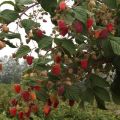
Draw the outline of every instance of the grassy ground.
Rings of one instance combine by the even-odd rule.
[[[78,105],[73,106],[75,107],[70,108],[67,104],[63,103],[62,103],[57,110],[53,110],[51,114],[47,119],[48,120],[120,120],[120,106],[116,105],[112,103],[108,103],[107,108],[109,109],[105,111],[97,109],[97,108],[93,106],[89,106],[89,105],[84,109],[86,110],[82,110],[79,106],[78,108]],[[6,104],[12,95],[11,87],[12,89],[11,85],[0,84],[0,107],[2,106],[6,106]],[[39,117],[35,116],[34,115],[34,120],[46,120],[46,117],[45,119],[42,113],[39,113]],[[11,120],[6,117],[5,112],[1,112],[0,115],[0,120]],[[12,120],[14,120],[13,118]]]

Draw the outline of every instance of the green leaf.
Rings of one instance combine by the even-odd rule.
[[[32,4],[33,2],[33,0],[15,0],[16,2],[16,4],[23,5]]]
[[[105,101],[110,101],[110,98],[109,93],[106,89],[99,87],[94,87],[94,94],[102,100]]]
[[[117,8],[117,1],[115,0],[103,0],[104,3],[109,7],[113,9]]]
[[[4,41],[9,47],[14,48],[18,48],[10,42],[8,41]]]
[[[66,49],[70,54],[74,54],[76,52],[76,48],[74,44],[71,40],[63,40],[62,47]]]
[[[53,1],[49,0],[38,0],[38,1],[41,5],[44,10],[48,12],[49,12],[53,17],[55,13],[54,10],[56,9],[57,5],[57,0],[51,0]]]
[[[21,38],[19,33],[9,33],[1,32],[0,35],[0,39],[9,38],[7,39],[12,39],[16,38],[20,39]]]
[[[66,12],[63,17],[64,17],[65,23],[68,24],[72,24],[75,19],[72,13],[70,12]]]
[[[38,100],[45,102],[48,100],[49,96],[46,92],[47,91],[43,89],[39,91],[36,91],[36,95]]]
[[[31,51],[30,47],[26,45],[22,45],[17,51],[16,54],[16,58],[20,58],[25,55]]]
[[[94,99],[94,93],[92,89],[90,88],[86,88],[85,90],[81,91],[80,92],[81,99],[84,101],[86,101],[90,103],[93,103]]]
[[[5,9],[7,10],[2,10],[4,11],[0,12],[0,20],[1,18],[0,22],[4,23],[8,23],[7,24],[16,20],[19,16],[19,14],[13,10],[11,10]]]
[[[84,7],[80,6],[76,6],[78,7],[73,8],[73,11],[75,15],[76,16],[74,17],[82,22],[86,25],[87,17],[87,11]]]
[[[40,26],[40,24],[33,21],[34,20],[27,19],[25,19],[21,21],[22,26],[25,28],[26,33],[28,33],[31,29],[35,27],[36,28]]]
[[[104,54],[105,57],[112,58],[114,55],[114,51],[113,53],[112,47],[109,40],[103,40],[101,41],[102,43],[101,44]]]
[[[8,4],[14,6],[14,3],[11,1],[5,1],[1,3],[0,6],[5,5],[3,4]]]
[[[53,39],[52,38],[48,36],[45,36],[39,40],[38,45],[40,49],[50,49],[52,46],[52,41]]]
[[[78,86],[74,85],[70,86],[65,86],[65,88],[64,97],[71,100],[79,100],[79,90]]]
[[[97,75],[93,74],[90,76],[90,80],[92,84],[92,86],[105,87],[109,87],[109,84],[106,80],[106,79],[100,77]]]
[[[120,37],[109,37],[109,38],[113,51],[116,55],[120,55]]]

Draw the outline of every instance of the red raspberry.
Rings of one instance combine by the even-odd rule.
[[[33,86],[33,90],[40,91],[41,89],[42,88],[38,85],[34,85],[36,86]]]
[[[60,35],[65,36],[68,32],[68,28],[64,21],[65,20],[59,20],[58,22],[58,26],[60,33]]]
[[[69,100],[69,105],[72,107],[74,105],[75,101],[73,100]]]
[[[50,99],[47,100],[47,105],[50,106],[52,105],[52,103]]]
[[[55,55],[54,60],[56,63],[60,63],[61,61],[61,56],[57,55]]]
[[[84,59],[80,61],[81,66],[83,69],[87,69],[88,65],[88,60],[86,59]]]
[[[27,109],[29,110],[26,112],[25,111],[25,115],[28,119],[30,117],[31,113],[31,109]]]
[[[59,96],[63,95],[63,94],[65,90],[63,85],[59,87],[58,88],[57,92]]]
[[[52,74],[56,76],[60,75],[61,71],[61,68],[60,64],[56,64],[52,66],[52,71],[51,69]]]
[[[51,107],[50,106],[46,104],[43,109],[43,111],[46,117],[47,116],[48,116],[51,111]]]
[[[106,27],[109,32],[111,32],[113,29],[113,25],[114,24],[110,23],[109,24],[108,23]]]
[[[65,2],[66,1],[61,1],[59,4],[59,6],[60,10],[64,10],[68,7],[67,6]]]
[[[30,101],[31,97],[29,92],[27,91],[23,91],[21,94],[21,96],[25,102],[26,102]]]
[[[58,99],[57,101],[56,99],[53,104],[53,107],[56,108],[58,107],[59,103]]]
[[[108,30],[106,29],[104,29],[100,32],[99,37],[101,39],[107,39],[108,35]]]
[[[10,116],[15,117],[17,113],[17,111],[16,107],[11,107],[9,110]]]
[[[16,93],[20,93],[21,89],[21,88],[20,84],[14,84],[14,90]]]
[[[43,32],[39,29],[35,31],[37,32],[36,33],[37,37],[41,38],[43,36]]]
[[[17,101],[16,99],[12,99],[11,101],[10,99],[10,103],[12,106],[16,106],[18,102]]]
[[[20,111],[18,113],[18,119],[20,120],[24,120],[24,112]]]
[[[90,29],[92,27],[93,23],[94,22],[92,18],[88,18],[87,21],[87,29]]]
[[[83,29],[83,26],[81,21],[76,21],[73,23],[73,27],[76,33],[81,33]]]
[[[33,61],[34,57],[32,56],[28,56],[27,55],[26,60],[29,66],[30,65],[34,62]]]
[[[38,105],[34,104],[31,106],[31,110],[33,113],[37,113],[39,110]]]

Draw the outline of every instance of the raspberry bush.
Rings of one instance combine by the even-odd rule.
[[[79,104],[83,106],[85,102],[93,103],[95,99],[98,107],[102,109],[106,109],[105,105],[105,101],[110,101],[110,95],[112,92],[112,97],[114,102],[118,104],[120,103],[119,84],[119,80],[120,66],[119,62],[120,48],[120,24],[120,18],[119,11],[120,9],[119,0],[73,0],[69,6],[70,1],[58,0],[15,0],[15,2],[9,1],[5,1],[0,5],[8,4],[12,5],[14,10],[6,9],[0,12],[0,49],[4,48],[7,45],[13,48],[17,48],[17,52],[13,54],[13,58],[17,60],[20,58],[22,58],[28,63],[29,69],[23,72],[21,83],[13,85],[13,91],[16,96],[9,101],[9,106],[5,109],[9,117],[15,117],[20,120],[29,119],[34,112],[37,116],[41,110],[46,118],[53,109],[57,109],[61,101],[67,102],[71,107],[75,104]],[[50,17],[50,23],[47,27],[51,29],[51,23],[53,27],[50,35],[46,34],[47,31],[44,31],[41,26],[43,23],[47,24],[49,20]],[[107,83],[108,78],[111,72],[116,70],[116,75],[115,79],[111,85],[108,81]],[[13,39],[19,40],[19,47],[10,41]],[[16,26],[16,30],[12,31],[8,26],[12,24]],[[34,51],[39,56],[36,58],[30,53]],[[30,48],[30,42],[34,43],[33,44],[34,48]],[[2,69],[2,64],[0,64],[0,72]],[[45,16],[48,16],[48,19],[45,19]],[[25,34],[21,33],[21,28],[24,33]]]

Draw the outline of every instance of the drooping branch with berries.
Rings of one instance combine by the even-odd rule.
[[[39,116],[39,111],[43,110],[42,111],[44,116],[47,117],[50,113],[52,109],[57,109],[61,101],[67,102],[71,107],[75,104],[83,104],[86,102],[93,104],[94,99],[96,102],[98,107],[102,109],[106,109],[105,105],[105,101],[110,101],[110,93],[108,89],[110,88],[109,76],[114,77],[109,74],[115,70],[119,71],[120,40],[119,29],[117,26],[119,26],[119,2],[116,0],[110,0],[113,2],[98,0],[75,0],[71,1],[57,0],[34,0],[36,1],[28,0],[16,0],[15,3],[6,1],[1,4],[11,4],[15,10],[10,10],[6,9],[0,12],[0,49],[4,48],[7,45],[13,48],[17,48],[17,51],[13,54],[13,58],[17,60],[22,57],[27,63],[30,68],[23,72],[22,79],[20,84],[14,84],[13,87],[15,98],[11,99],[9,105],[7,109],[8,116],[12,117],[16,117],[20,120],[29,119],[33,113]],[[120,95],[116,93],[115,81],[115,86],[113,83],[111,88],[113,99],[115,103],[119,104],[120,99],[118,99]],[[12,31],[8,26],[16,24],[17,27],[15,31]],[[16,45],[12,43],[12,39],[20,40],[20,44]],[[50,31],[43,30],[42,26],[44,23]],[[37,57],[32,56],[33,51],[37,53]],[[116,81],[117,81],[117,85],[119,85],[119,76]],[[43,108],[39,108],[39,104],[42,104]],[[21,33],[21,28],[25,32]],[[2,70],[2,65],[0,65],[0,70]],[[32,47],[31,49],[30,43],[32,43]]]

